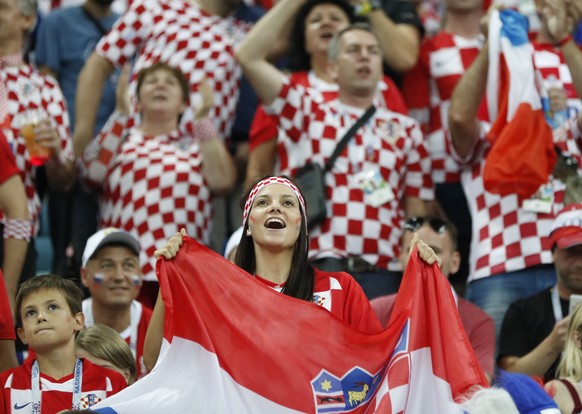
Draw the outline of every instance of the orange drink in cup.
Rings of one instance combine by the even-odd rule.
[[[43,165],[49,158],[50,154],[48,149],[37,144],[35,134],[35,128],[42,118],[41,113],[37,110],[28,110],[26,113],[22,114],[20,125],[21,134],[25,140],[26,145],[29,155],[29,160],[33,165],[38,166]]]

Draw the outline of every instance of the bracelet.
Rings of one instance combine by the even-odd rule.
[[[32,224],[30,220],[22,219],[17,219],[9,218],[5,220],[3,234],[3,239],[14,238],[12,239],[24,240],[29,242],[31,237],[32,231]]]
[[[574,39],[573,38],[569,33],[568,35],[558,42],[559,43],[554,44],[554,46],[560,48],[564,46],[564,45]]]
[[[356,15],[363,17],[380,8],[380,1],[378,0],[366,0],[363,2],[358,4],[354,7],[354,11]]]

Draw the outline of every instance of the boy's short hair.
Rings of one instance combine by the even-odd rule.
[[[82,290],[73,280],[64,278],[58,275],[52,274],[46,274],[33,277],[22,283],[17,291],[15,303],[16,317],[17,327],[22,327],[21,305],[25,298],[36,292],[44,290],[55,290],[61,293],[64,297],[68,305],[72,315],[82,312],[82,301],[84,297]]]

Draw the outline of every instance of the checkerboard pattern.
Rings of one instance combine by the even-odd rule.
[[[136,56],[130,91],[135,96],[136,75],[140,70],[158,61],[162,61],[183,71],[191,83],[190,106],[195,108],[200,104],[201,98],[197,92],[199,82],[204,78],[208,79],[214,91],[215,106],[212,110],[209,118],[215,120],[220,136],[224,139],[229,137],[239,92],[238,87],[241,71],[233,56],[234,49],[251,26],[234,19],[208,15],[200,10],[196,3],[186,0],[135,0],[129,9],[116,23],[110,32],[104,36],[96,48],[96,52],[117,66],[123,65]],[[193,118],[192,111],[189,107],[182,117],[183,123]]]
[[[123,117],[115,122],[109,122],[103,132],[85,152],[83,160],[83,170],[87,180],[95,184],[100,182],[102,189],[100,226],[124,229],[137,238],[142,248],[141,263],[145,280],[156,281],[154,251],[182,228],[186,229],[188,234],[202,243],[209,244],[212,215],[212,198],[202,175],[202,159],[198,142],[177,132],[171,135],[145,136],[135,129],[125,133]]]
[[[313,71],[297,71],[289,74],[290,82],[299,84],[311,89],[311,95],[313,100],[322,101],[330,101],[337,98],[339,89],[336,83],[328,83],[317,77]],[[277,136],[277,120],[266,115],[262,106],[259,106],[255,114],[249,135],[250,150],[253,151],[256,147],[262,143],[267,142]],[[388,76],[385,76],[379,83],[375,103],[376,107],[383,107],[402,114],[408,114],[408,109],[403,97],[395,84]]]
[[[543,80],[542,85],[538,85],[538,89],[550,86],[545,83],[552,74],[560,82],[564,89],[568,98],[568,111],[571,119],[574,120],[582,108],[582,103],[575,91],[570,71],[560,50],[548,44],[538,44],[534,42],[534,55],[533,53],[534,65],[537,72]]]
[[[36,169],[29,161],[29,156],[24,139],[20,134],[20,120],[18,114],[24,113],[28,109],[38,109],[42,111],[49,117],[61,140],[61,151],[64,159],[73,160],[72,141],[70,135],[68,114],[64,97],[58,85],[54,79],[42,75],[28,65],[22,66],[12,66],[0,69],[0,82],[5,82],[8,99],[8,109],[9,127],[3,129],[7,141],[14,155],[16,163],[22,177],[28,199],[29,214],[34,225],[33,236],[37,235],[39,228],[38,219],[41,207],[40,201],[36,192]]]
[[[378,108],[371,120],[359,130],[336,161],[331,172],[326,174],[327,205],[329,216],[323,224],[311,232],[310,256],[314,258],[334,255],[345,257],[352,255],[358,256],[379,267],[398,270],[399,241],[404,218],[402,202],[405,197],[417,197],[427,200],[434,198],[428,153],[418,124],[409,117]],[[331,155],[342,136],[364,112],[343,105],[337,100],[324,103],[316,102],[311,98],[309,89],[287,82],[276,100],[267,111],[280,116],[279,127],[286,133],[278,137],[278,147],[281,173],[291,175],[307,162],[316,162],[323,165]],[[377,170],[395,195],[394,199],[378,207],[372,207],[356,179],[358,172]]]
[[[460,181],[460,167],[448,154],[447,147],[451,144],[445,132],[448,127],[448,111],[452,94],[457,83],[479,53],[483,42],[483,37],[468,39],[445,32],[441,32],[432,38],[428,39],[422,44],[418,62],[415,68],[406,75],[403,82],[403,92],[411,115],[420,122],[423,130],[427,137],[427,142],[432,162],[433,179],[435,183]],[[479,110],[478,117],[483,120],[487,120],[485,99]]]
[[[554,198],[551,214],[546,214],[529,212],[522,209],[515,195],[501,196],[485,191],[482,176],[485,159],[490,148],[485,136],[485,128],[474,156],[474,162],[462,175],[462,181],[473,220],[473,238],[471,246],[470,269],[469,281],[478,279],[501,273],[520,270],[535,265],[552,263],[551,245],[549,237],[554,216],[563,208],[564,192],[565,186],[560,180],[550,177]],[[575,138],[580,132],[573,125],[569,131],[554,134],[554,141],[564,153],[576,158],[579,166],[582,165],[582,154]]]

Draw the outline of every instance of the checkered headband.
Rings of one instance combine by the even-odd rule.
[[[299,201],[301,208],[301,213],[303,217],[304,223],[307,223],[306,216],[306,208],[304,200],[298,188],[289,180],[285,178],[281,177],[274,176],[272,177],[268,177],[260,181],[254,186],[250,192],[245,204],[243,212],[243,227],[246,225],[251,208],[252,205],[257,194],[264,188],[269,185],[274,184],[281,184],[286,186],[292,190],[296,196]]]

